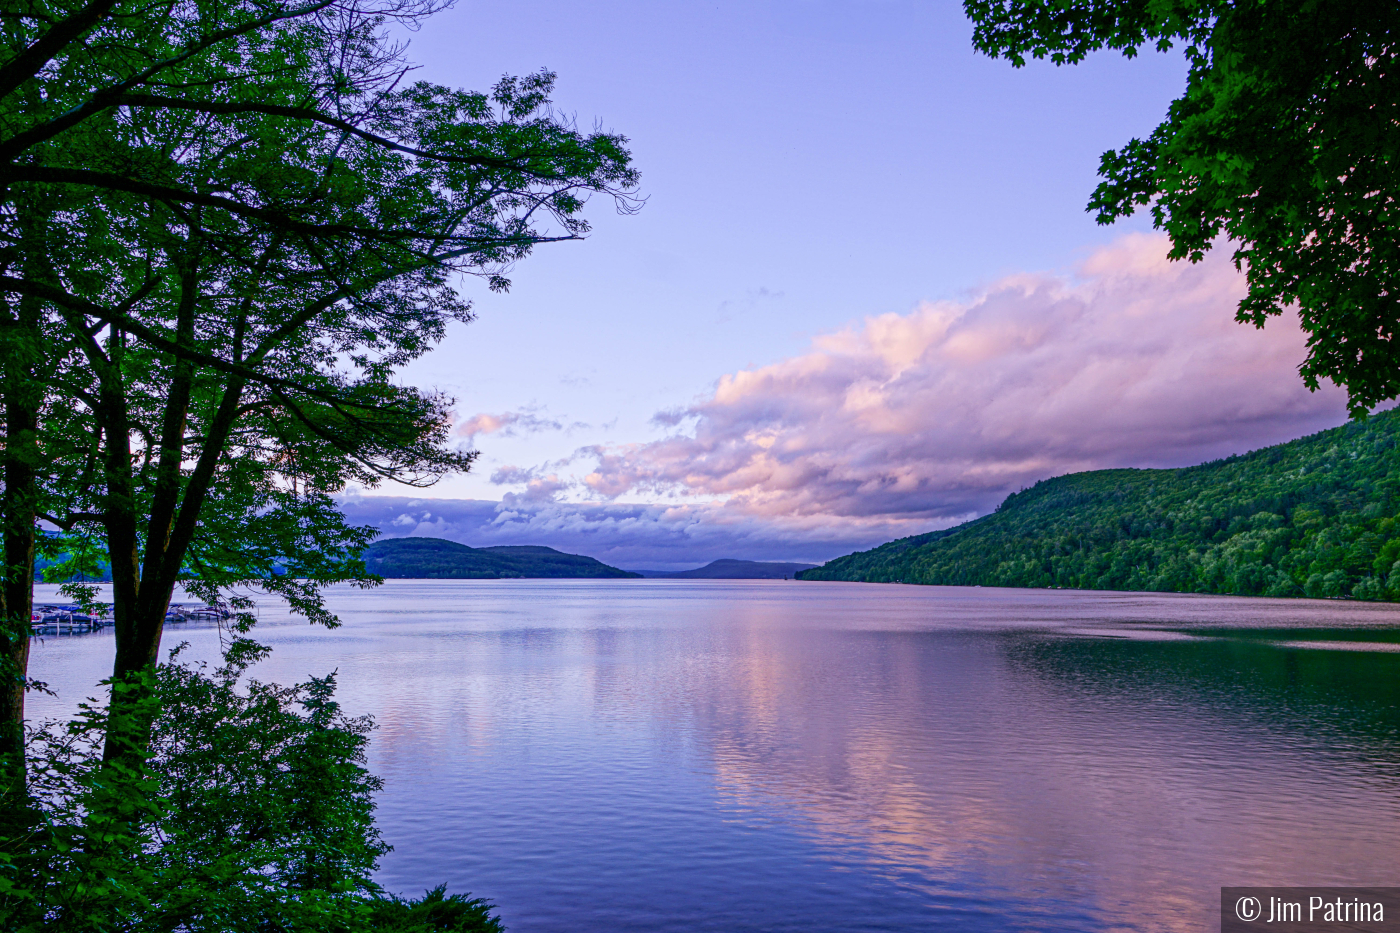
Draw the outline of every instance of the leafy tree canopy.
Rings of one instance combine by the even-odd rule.
[[[624,138],[581,129],[550,106],[554,75],[506,76],[485,94],[412,81],[386,25],[431,12],[418,0],[22,0],[0,10],[0,868],[42,855],[45,839],[64,844],[56,869],[75,889],[58,898],[89,919],[88,926],[131,929],[344,929],[337,903],[397,929],[489,929],[495,925],[481,903],[436,892],[421,901],[368,900],[363,882],[380,850],[366,805],[373,782],[358,767],[361,728],[336,718],[326,683],[290,693],[255,689],[250,705],[233,699],[233,679],[213,685],[156,669],[163,624],[174,587],[184,585],[237,611],[227,645],[229,665],[261,654],[243,635],[255,618],[229,588],[252,583],[280,594],[311,620],[334,625],[320,589],[341,580],[372,584],[359,555],[371,531],[347,526],[331,497],[349,482],[425,484],[467,467],[449,435],[451,398],[403,383],[401,367],[430,349],[452,323],[471,320],[470,302],[458,292],[469,276],[506,288],[509,269],[540,243],[577,238],[589,230],[582,210],[594,194],[630,210],[637,179]],[[109,705],[83,731],[81,779],[74,794],[44,794],[45,774],[25,759],[23,693],[27,687],[32,578],[37,550],[67,554],[66,567],[111,567],[116,658]],[[264,713],[263,735],[291,744],[243,749],[198,745],[234,720],[250,723]],[[20,900],[48,895],[49,865],[0,890]],[[124,927],[103,920],[102,896],[133,891],[120,908],[134,918]],[[269,769],[229,777],[229,755],[264,761]],[[150,791],[152,759],[175,769],[176,781]],[[71,838],[46,837],[28,846],[30,827],[57,822]],[[192,847],[172,862],[146,857],[182,837]],[[208,706],[217,716],[162,717],[173,704]],[[61,541],[37,534],[40,519],[65,530]],[[181,797],[180,785],[205,785],[201,800]],[[58,929],[84,929],[44,907]],[[162,806],[199,816],[184,825]],[[309,716],[285,718],[294,699]],[[303,773],[299,764],[321,760],[326,768]]]
[[[222,586],[253,581],[278,591],[314,621],[331,622],[316,593],[328,581],[367,578],[356,555],[369,535],[345,526],[329,496],[349,482],[426,484],[471,462],[448,441],[450,399],[399,383],[398,369],[434,345],[450,322],[470,320],[470,305],[456,290],[464,274],[505,289],[508,268],[541,242],[577,238],[589,229],[581,213],[590,194],[609,195],[626,210],[637,178],[622,136],[580,130],[550,107],[551,73],[503,79],[487,94],[406,81],[408,67],[384,31],[388,19],[419,16],[428,6],[395,2],[184,2],[158,6],[93,2],[86,6],[23,6],[0,17],[11,57],[0,66],[0,294],[9,327],[0,329],[23,363],[7,371],[6,467],[25,467],[5,480],[6,557],[9,683],[23,672],[36,517],[67,530],[70,554],[108,556],[113,582],[118,678],[154,665],[170,592],[182,580],[213,600]],[[12,741],[21,703],[13,698],[2,712]]]
[[[1309,353],[1300,371],[1310,389],[1327,378],[1348,389],[1351,411],[1359,415],[1400,392],[1400,94],[1400,4],[1385,0],[965,0],[977,50],[1022,67],[1031,57],[1071,65],[1104,48],[1132,57],[1144,49],[1183,48],[1190,66],[1185,91],[1151,135],[1104,154],[1090,208],[1104,224],[1149,205],[1156,225],[1172,237],[1172,258],[1197,261],[1224,236],[1235,244],[1234,261],[1247,274],[1248,290],[1236,317],[1259,326],[1292,305],[1309,335]]]

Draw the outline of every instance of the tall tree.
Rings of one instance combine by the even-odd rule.
[[[396,383],[395,371],[433,345],[449,322],[471,317],[454,288],[456,274],[482,275],[493,288],[506,288],[505,271],[539,242],[579,237],[588,229],[580,214],[589,192],[625,197],[636,181],[622,137],[579,131],[549,108],[552,74],[502,80],[488,96],[418,83],[402,89],[403,62],[383,34],[384,17],[347,6],[234,5],[236,11],[294,11],[214,43],[202,15],[222,8],[198,3],[174,8],[178,28],[138,21],[173,43],[220,52],[160,58],[156,95],[87,93],[93,103],[54,109],[21,138],[24,154],[2,170],[10,192],[54,192],[70,198],[50,219],[70,244],[61,254],[45,251],[41,275],[8,261],[38,248],[16,221],[0,251],[0,294],[36,304],[81,356],[45,379],[46,390],[67,400],[65,435],[101,449],[101,480],[86,493],[80,484],[50,520],[78,536],[100,540],[111,562],[117,647],[108,757],[144,747],[151,723],[144,704],[171,594],[181,580],[207,589],[252,579],[281,592],[315,620],[330,621],[316,594],[320,583],[364,576],[355,554],[366,533],[345,527],[329,496],[347,480],[427,482],[470,461],[447,445],[447,399]],[[62,97],[74,79],[58,66],[31,75],[49,99]]]
[[[428,11],[432,0],[386,0],[378,4],[322,0],[147,3],[143,0],[23,0],[0,8],[0,270],[23,281],[57,286],[46,268],[49,255],[65,255],[69,245],[55,239],[53,217],[94,191],[150,190],[159,174],[138,149],[121,158],[107,138],[108,161],[96,165],[87,160],[119,121],[123,95],[142,93],[146,99],[130,105],[152,110],[212,101],[242,86],[255,106],[257,84],[279,73],[278,53],[292,61],[335,47],[331,38],[344,19],[372,15],[412,18]],[[10,792],[22,787],[21,737],[29,644],[33,561],[38,539],[34,519],[52,488],[40,468],[70,463],[40,443],[40,410],[58,358],[53,352],[53,317],[35,297],[11,291],[0,298],[0,347],[3,351],[3,494],[0,498],[0,527],[3,531],[3,584],[0,588],[0,786]],[[177,70],[206,69],[206,83],[181,82]],[[186,203],[195,193],[162,190],[165,203]],[[310,87],[308,100],[325,99]]]
[[[1236,318],[1262,327],[1267,318],[1295,306],[1309,337],[1309,353],[1299,372],[1312,390],[1325,378],[1347,388],[1353,415],[1400,394],[1400,95],[1400,5],[1386,0],[965,0],[977,50],[1022,67],[1030,57],[1070,65],[1103,48],[1132,57],[1145,48],[1183,48],[1190,67],[1185,91],[1152,135],[1103,154],[1100,183],[1088,206],[1104,224],[1149,205],[1156,225],[1171,235],[1171,258],[1198,261],[1223,236],[1234,243],[1234,262],[1247,274],[1248,290]]]

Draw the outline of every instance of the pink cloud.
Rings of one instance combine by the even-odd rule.
[[[563,430],[565,426],[558,420],[540,417],[533,411],[521,411],[498,414],[479,413],[457,425],[454,430],[455,435],[470,440],[480,434],[492,434],[499,433],[507,437],[553,430]],[[579,427],[576,424],[569,427]]]
[[[1332,385],[1310,394],[1295,371],[1306,351],[1296,318],[1287,314],[1262,331],[1233,321],[1244,282],[1225,257],[1214,255],[1198,265],[1168,262],[1162,236],[1131,235],[1095,253],[1071,275],[1017,275],[1001,280],[968,300],[923,303],[909,313],[883,315],[814,340],[808,352],[772,365],[723,376],[710,398],[683,411],[666,412],[659,422],[674,425],[695,417],[693,429],[655,442],[597,450],[597,466],[582,482],[602,497],[649,492],[727,498],[727,511],[794,519],[921,519],[930,526],[988,510],[1004,495],[1039,479],[1068,472],[1119,466],[1181,466],[1276,443],[1341,423],[1346,418],[1344,393]]]

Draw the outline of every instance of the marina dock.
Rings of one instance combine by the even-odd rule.
[[[70,635],[90,633],[100,630],[113,623],[111,604],[101,604],[94,615],[78,605],[35,605],[30,616],[33,635]],[[231,615],[228,610],[200,603],[171,603],[164,620],[167,624],[197,621],[223,621]]]

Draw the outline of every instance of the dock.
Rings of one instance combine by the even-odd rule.
[[[112,608],[110,604],[102,604],[95,615],[76,605],[35,605],[30,616],[33,635],[73,635],[90,633],[100,630],[113,623]],[[200,603],[171,603],[165,617],[165,623],[185,623],[193,621],[224,621],[232,614],[228,610]]]

